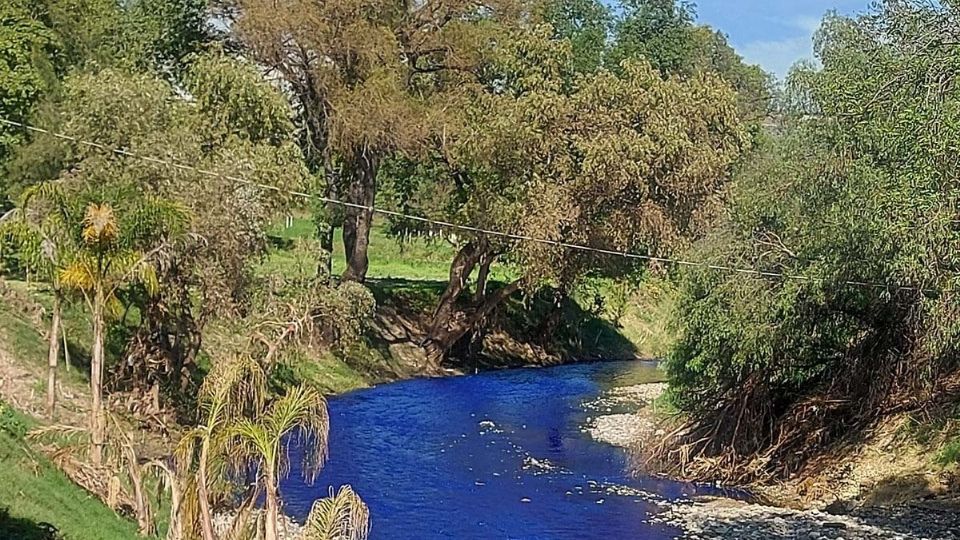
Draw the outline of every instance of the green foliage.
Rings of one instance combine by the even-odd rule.
[[[947,465],[960,464],[960,436],[951,440],[941,448],[937,456],[937,462],[943,465]]]
[[[555,38],[568,40],[572,51],[573,69],[574,73],[593,73],[602,66],[608,46],[608,37],[613,18],[610,8],[605,4],[597,0],[551,0],[544,5],[541,18],[552,26]]]
[[[24,417],[16,412],[14,409],[5,403],[0,402],[0,431],[17,440],[22,440],[26,435],[29,429],[28,423]]]
[[[200,113],[207,119],[209,137],[220,144],[229,136],[245,138],[254,144],[264,143],[279,146],[293,133],[292,113],[289,105],[282,95],[265,81],[254,66],[229,57],[221,52],[213,52],[193,57],[186,74],[186,89],[194,98]]]
[[[4,2],[0,9],[0,117],[17,122],[26,122],[39,99],[49,86],[52,73],[51,57],[56,51],[56,35],[31,13],[28,2],[17,1]],[[22,140],[24,133],[21,129],[3,123],[0,127],[0,164],[6,160],[11,147]]]
[[[655,68],[665,74],[688,73],[693,62],[692,58],[697,52],[697,44],[693,39],[695,13],[693,5],[685,1],[671,0],[624,0],[622,7],[622,12],[614,27],[614,44],[606,60],[608,66],[617,68],[623,60],[643,57]]]
[[[211,32],[207,24],[208,0],[132,0],[122,4],[125,12],[124,25],[121,29],[121,38],[125,41],[122,45],[129,60],[136,66],[172,74],[182,68],[188,55],[197,51],[204,42],[211,40]]]
[[[695,250],[697,258],[714,264],[778,272],[810,279],[777,279],[696,269],[683,272],[678,313],[680,336],[667,365],[678,406],[694,414],[713,435],[693,444],[693,455],[721,455],[741,465],[756,452],[775,446],[758,473],[789,474],[810,453],[866,424],[892,400],[936,393],[941,375],[957,367],[956,339],[960,325],[955,306],[958,237],[953,202],[960,194],[953,143],[960,135],[960,93],[938,81],[955,78],[960,66],[957,48],[936,43],[956,33],[957,8],[908,2],[888,2],[870,14],[854,19],[828,17],[817,39],[823,69],[801,68],[793,73],[788,101],[803,107],[787,122],[785,132],[771,137],[742,168],[732,189],[728,216]],[[805,414],[805,402],[823,400],[813,416]],[[694,428],[689,443],[706,432]]]

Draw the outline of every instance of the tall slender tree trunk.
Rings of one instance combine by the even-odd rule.
[[[71,364],[69,348],[67,337],[66,335],[65,324],[61,321],[60,327],[65,365],[68,372],[71,371]],[[61,315],[62,313],[62,304],[61,306]]]
[[[266,470],[266,489],[264,510],[265,512],[265,529],[264,540],[278,540],[279,497],[278,492],[276,474],[273,466],[268,460]]]
[[[207,486],[207,468],[209,457],[209,438],[211,434],[207,433],[201,444],[201,451],[197,477],[198,503],[200,508],[201,532],[204,540],[217,540],[213,530],[212,515],[209,499],[209,494]]]
[[[56,410],[56,393],[57,373],[60,344],[61,308],[60,297],[59,291],[54,290],[54,296],[52,318],[48,342],[47,406],[47,410],[48,418],[54,419]]]
[[[324,205],[325,221],[325,226],[318,224],[318,234],[320,247],[326,254],[318,265],[318,274],[333,279],[332,266],[335,230],[342,212],[341,207],[335,203],[329,202]],[[339,200],[340,177],[330,159],[325,158],[323,168],[327,182],[326,197],[335,200]]]
[[[365,282],[369,265],[368,254],[369,237],[372,226],[376,189],[376,179],[379,167],[379,158],[368,149],[364,148],[355,153],[352,174],[346,195],[346,202],[362,207],[349,206],[344,209],[345,217],[343,225],[343,238],[347,268],[341,278],[345,281]]]
[[[102,390],[102,381],[103,377],[105,328],[104,313],[105,296],[101,287],[97,287],[94,292],[93,313],[93,345],[90,376],[92,398],[91,419],[92,448],[91,457],[92,462],[98,466],[102,464],[105,438],[105,419]]]
[[[152,513],[143,484],[143,470],[140,465],[138,456],[131,446],[126,447],[127,458],[126,461],[128,475],[134,492],[133,494],[139,534],[145,537],[153,535],[155,532],[154,522]]]
[[[493,257],[489,254],[483,254],[480,258],[477,280],[474,295],[474,302],[480,302],[484,298],[487,292],[487,284],[490,271],[490,267]]]

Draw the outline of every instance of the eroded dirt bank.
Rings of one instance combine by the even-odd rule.
[[[746,486],[771,504],[757,504],[721,498],[702,498],[670,504],[653,519],[681,528],[685,537],[692,540],[737,539],[867,540],[872,539],[909,540],[943,540],[960,539],[960,499],[949,493],[949,473],[926,471],[923,449],[895,440],[893,426],[876,432],[870,440],[824,469],[822,474],[777,485]],[[660,436],[657,400],[667,388],[662,382],[610,388],[595,400],[583,404],[589,415],[584,428],[594,439],[630,449],[639,440]]]

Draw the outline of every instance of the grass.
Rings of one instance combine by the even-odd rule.
[[[937,456],[937,462],[942,465],[947,465],[960,464],[960,436],[959,436],[947,442],[940,450]]]
[[[44,456],[32,450],[24,439],[24,433],[33,426],[33,421],[0,402],[0,508],[0,537],[22,540],[38,540],[48,538],[41,524],[52,523],[66,540],[120,540],[137,538],[136,524],[120,517],[92,495],[73,483]]]
[[[573,302],[565,308],[565,318],[576,323],[576,337],[563,339],[576,342],[563,345],[570,353],[598,357],[625,358],[629,357],[660,358],[666,353],[674,337],[668,323],[674,301],[673,288],[666,281],[650,279],[634,287],[611,279],[595,279],[583,290],[574,295]],[[453,245],[442,239],[415,238],[401,243],[387,233],[387,221],[376,219],[371,232],[369,255],[369,285],[380,304],[404,305],[408,311],[430,312],[448,279],[450,262],[456,254]],[[273,245],[260,268],[260,273],[312,273],[316,271],[316,227],[310,219],[301,216],[293,219],[289,228],[281,219],[268,229]],[[511,305],[507,307],[507,317],[518,325],[532,327],[529,305]],[[338,228],[334,242],[333,273],[338,274],[344,270],[342,235]],[[504,265],[493,265],[490,280],[503,282],[515,278],[516,270]],[[600,310],[593,309],[596,296],[602,298]]]
[[[48,289],[21,281],[5,280],[3,284],[23,300],[0,303],[0,343],[24,365],[46,369],[48,341],[45,334],[50,323],[49,316],[41,321],[35,321],[29,312],[32,308],[31,304],[40,304],[49,315],[54,300]],[[62,322],[68,341],[71,366],[65,365],[61,346],[60,380],[69,384],[84,385],[89,384],[88,370],[89,362],[89,350],[93,335],[90,317],[81,299],[76,299],[63,305]],[[111,341],[108,336],[108,353],[118,354],[119,344]],[[133,313],[128,319],[128,325],[134,324],[138,313]]]
[[[401,242],[387,234],[386,221],[377,219],[371,231],[369,253],[369,276],[373,278],[436,281],[446,281],[449,276],[449,265],[456,253],[453,245],[440,238],[414,238]],[[282,220],[273,224],[267,232],[275,241],[266,260],[261,267],[261,272],[284,271],[299,271],[302,266],[294,251],[289,248],[292,243],[305,242],[310,250],[316,243],[316,227],[310,219],[296,216],[291,227],[286,227]],[[332,269],[335,275],[341,274],[345,269],[341,228],[335,231]],[[494,265],[491,271],[491,278],[501,280],[508,279],[511,274],[507,267]],[[302,269],[311,272],[315,270],[315,263]]]
[[[318,356],[289,358],[278,368],[278,372],[274,376],[277,383],[287,386],[304,383],[331,393],[341,393],[369,386],[371,381],[351,363],[328,352]]]

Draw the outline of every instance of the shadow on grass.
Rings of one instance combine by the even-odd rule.
[[[48,523],[37,522],[27,519],[15,517],[11,516],[6,508],[0,508],[0,538],[6,539],[27,540],[65,540],[64,536],[60,534],[56,527]]]

